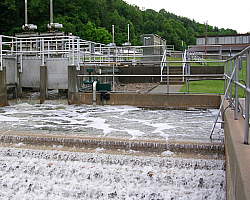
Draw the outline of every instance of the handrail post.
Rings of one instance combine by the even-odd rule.
[[[45,63],[44,50],[44,39],[42,39],[41,43],[42,41],[42,65],[46,64]]]
[[[23,58],[22,45],[22,41],[20,38],[20,68],[19,72],[22,73],[23,71]]]
[[[238,120],[238,116],[239,100],[239,88],[238,84],[236,84],[235,84],[235,103],[234,118],[236,120]],[[237,57],[235,61],[235,69],[236,67],[235,75],[235,79],[236,83],[240,82],[239,81],[239,58]]]
[[[246,91],[245,104],[245,129],[244,144],[249,144],[249,114],[249,94],[250,96],[249,92]],[[250,71],[250,51],[248,51],[246,55],[246,88],[249,89],[250,85],[250,73],[249,75]]]
[[[74,56],[75,52],[75,45],[74,36],[72,36],[72,65],[75,65],[75,54]]]
[[[169,61],[167,64],[167,93],[169,93]]]
[[[229,104],[230,102],[230,107],[232,107],[232,101],[233,103],[232,96],[232,83],[230,86],[230,94],[229,99],[230,97]],[[231,60],[230,65],[230,77],[232,75],[233,67],[233,60]]]
[[[80,40],[81,39],[77,38],[77,70],[80,70]]]

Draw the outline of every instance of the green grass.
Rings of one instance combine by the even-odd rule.
[[[208,63],[204,64],[206,66],[219,66],[219,62],[206,62]],[[168,56],[167,61],[171,62],[172,61],[182,61],[182,58],[177,58],[169,57]],[[191,63],[191,66],[203,66],[202,64],[197,61],[197,63]],[[181,63],[170,63],[170,66],[180,66],[183,64]],[[216,61],[218,60],[212,59],[207,59],[207,61]],[[223,63],[222,63],[223,65],[225,64]]]
[[[225,82],[222,80],[203,80],[201,81],[190,81],[189,84],[189,92],[192,93],[211,93],[220,94],[224,94],[225,86]],[[239,71],[239,79],[242,79],[241,83],[244,84],[246,80],[246,61],[243,61],[243,69]],[[244,98],[245,96],[245,92],[243,89],[239,88],[239,96],[240,98]],[[180,92],[186,92],[186,85],[185,83]],[[233,94],[234,97],[235,90],[235,86],[234,83],[232,88]]]
[[[203,80],[201,81],[190,81],[189,84],[189,92],[192,93],[214,93],[223,94],[224,92],[224,85],[225,85],[223,80]],[[180,92],[186,92],[186,83],[182,88]]]

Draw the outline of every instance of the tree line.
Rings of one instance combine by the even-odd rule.
[[[66,33],[70,32],[78,36],[83,39],[107,44],[112,42],[112,25],[115,25],[115,44],[120,45],[126,42],[128,37],[128,23],[130,26],[130,42],[134,45],[141,45],[140,35],[144,34],[156,34],[167,40],[167,44],[175,45],[175,49],[181,50],[183,41],[185,45],[195,45],[197,36],[206,34],[206,24],[202,24],[188,18],[179,16],[162,9],[158,12],[151,9],[143,11],[136,5],[130,5],[122,0],[54,0],[53,3],[54,22],[64,24],[61,30]],[[24,32],[21,27],[24,25],[24,0],[1,0],[0,5],[0,34],[7,35],[13,35],[16,33]],[[38,26],[38,32],[48,32],[47,25],[50,21],[50,0],[28,0],[28,22]],[[236,30],[220,28],[214,26],[208,25],[207,30],[208,35],[227,34],[237,34]]]

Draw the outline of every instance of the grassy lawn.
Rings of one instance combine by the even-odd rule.
[[[207,62],[207,63],[203,65],[207,66],[218,66],[219,64],[219,62]],[[182,58],[177,58],[169,57],[168,56],[167,61],[171,62],[172,61],[182,61]],[[182,66],[182,63],[170,63],[170,66]],[[191,63],[191,66],[202,66],[202,64],[197,61],[197,63]],[[217,60],[211,59],[207,59],[207,61],[215,61]],[[223,64],[224,66],[224,63]]]
[[[190,81],[189,84],[189,92],[192,93],[213,93],[224,94],[224,81],[222,80],[203,80],[201,81]],[[180,92],[186,92],[186,83],[182,88]]]
[[[225,84],[223,80],[203,80],[201,81],[190,81],[189,84],[189,92],[192,93],[211,93],[220,94],[224,94],[225,90]],[[241,83],[244,84],[245,84],[246,78],[246,61],[243,61],[243,69],[239,71],[239,79],[242,79]],[[239,88],[239,96],[240,98],[244,98],[245,97],[245,93],[243,89]],[[185,83],[180,92],[186,92],[186,85]],[[234,97],[235,86],[233,83],[233,95]]]

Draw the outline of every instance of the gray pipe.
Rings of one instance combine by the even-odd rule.
[[[53,0],[50,0],[50,23],[52,26],[53,22]]]
[[[28,26],[28,19],[27,6],[27,0],[25,0],[25,26]]]
[[[96,100],[97,102],[96,93],[97,81],[94,81],[93,84],[93,106],[96,106]]]

